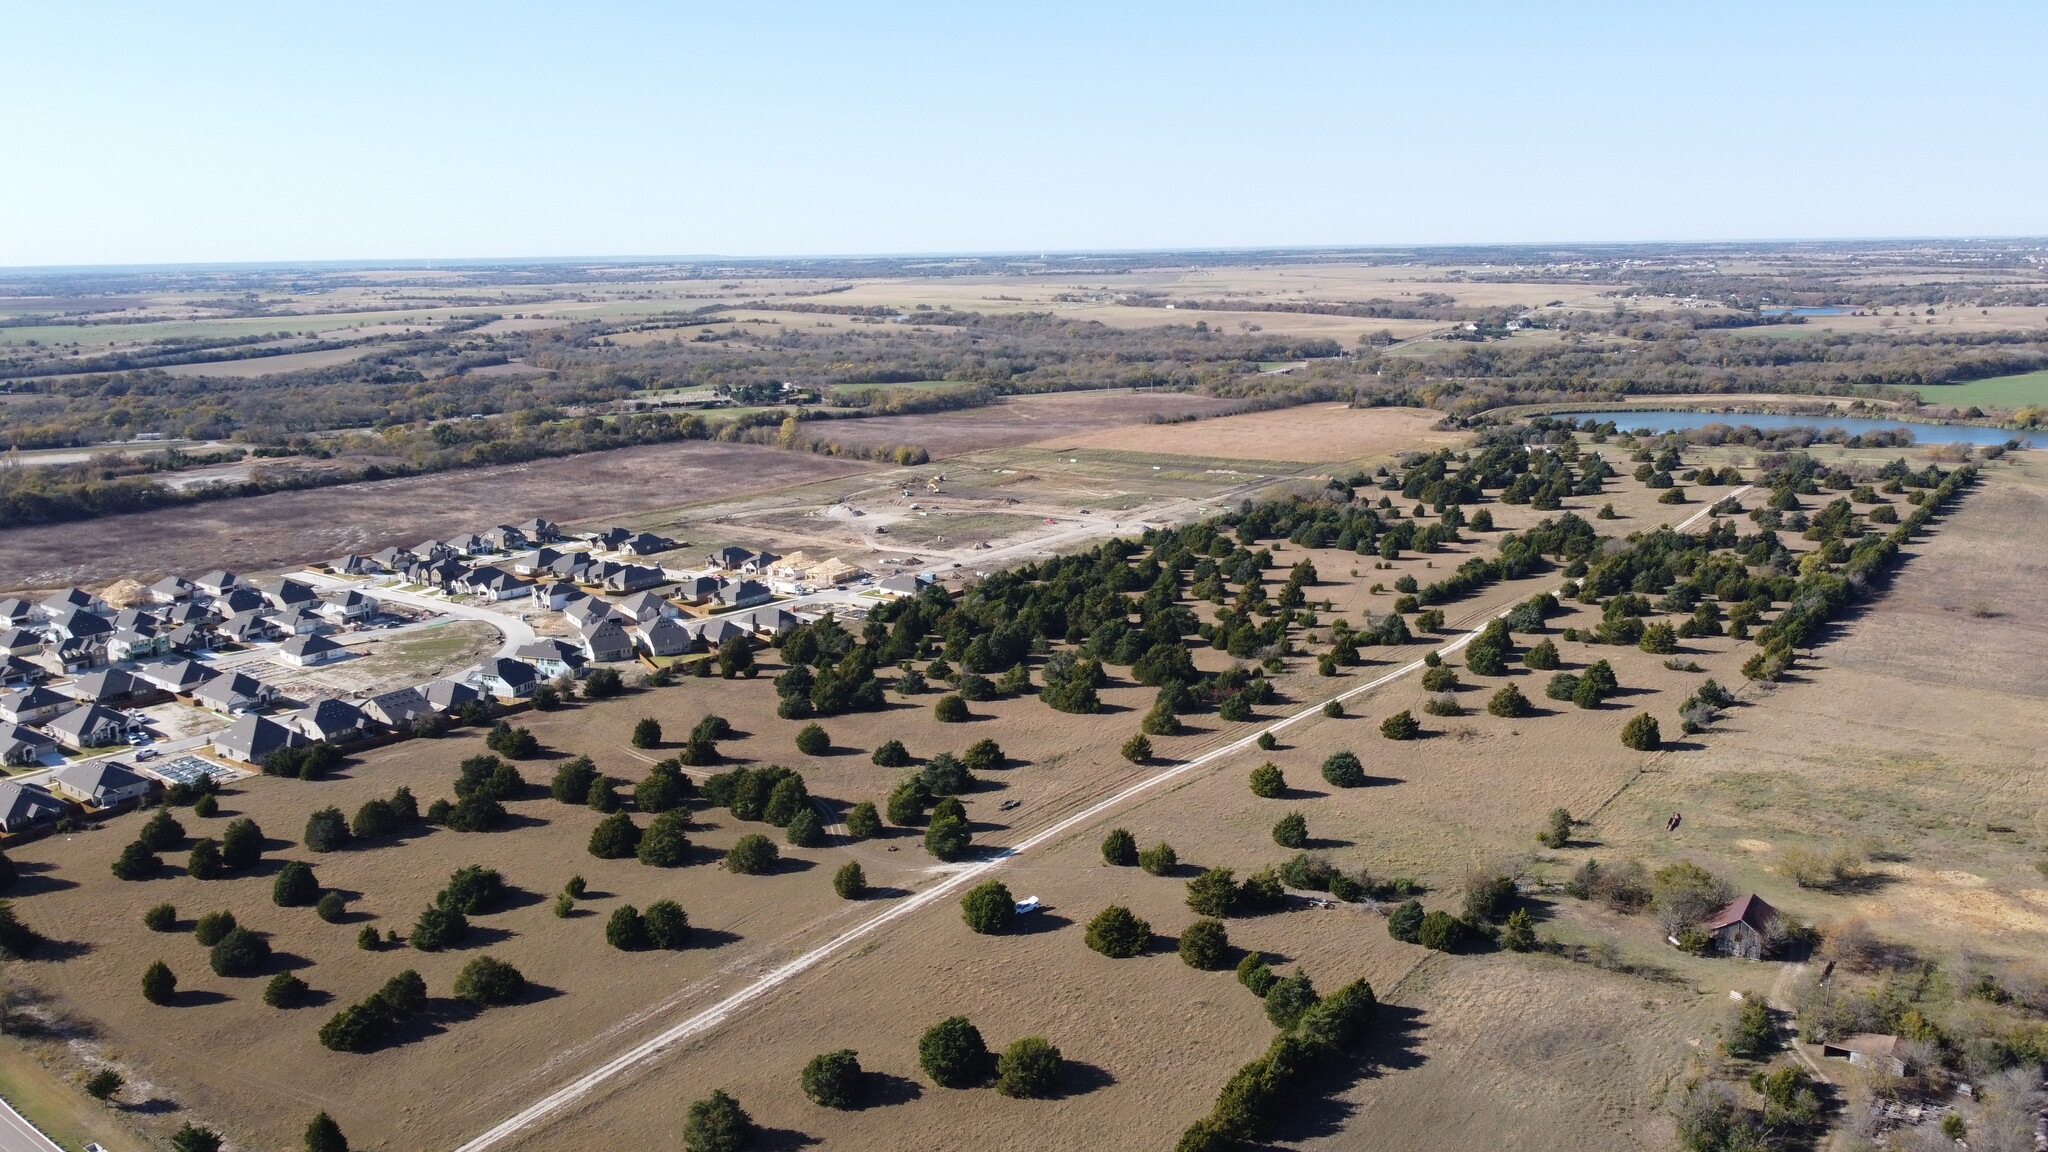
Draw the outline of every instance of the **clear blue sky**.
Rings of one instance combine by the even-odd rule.
[[[2048,88],[2039,81],[2048,3],[1578,4],[1159,3],[527,4],[78,4],[18,2],[0,6],[0,265],[712,253],[743,255],[1459,242],[2048,234]]]

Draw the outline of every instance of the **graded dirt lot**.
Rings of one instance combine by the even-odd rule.
[[[1132,450],[1171,455],[1304,462],[1350,461],[1399,451],[1428,450],[1460,444],[1466,437],[1463,432],[1434,430],[1443,414],[1425,408],[1358,408],[1331,403],[1146,428],[1137,436],[1132,429],[1118,429],[1039,442],[1045,448],[1077,447]]]
[[[1186,393],[1118,390],[1098,392],[1065,392],[1006,397],[989,407],[944,412],[811,423],[803,431],[812,438],[849,445],[915,445],[923,447],[936,459],[982,449],[1032,443],[1049,437],[1082,435],[1118,428],[1128,437],[1132,426],[1151,430],[1146,421],[1153,415],[1177,418],[1190,414],[1208,415],[1231,408],[1238,401]]]
[[[0,534],[0,589],[95,585],[122,577],[144,578],[223,567],[237,571],[262,571],[468,532],[539,516],[565,524],[612,517],[663,504],[697,502],[863,472],[870,467],[858,461],[742,444],[684,442],[499,466],[213,502],[95,520],[89,527],[65,524],[12,529]]]

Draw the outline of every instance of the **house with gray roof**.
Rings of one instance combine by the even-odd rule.
[[[725,617],[709,619],[691,626],[705,647],[711,650],[715,650],[728,640],[737,637],[743,638],[750,636],[750,630],[739,622],[737,618]]]
[[[915,596],[927,585],[927,581],[912,573],[902,573],[882,578],[876,582],[876,587],[884,596],[893,597]]]
[[[617,662],[633,659],[634,645],[617,620],[607,618],[594,621],[580,629],[585,656],[591,661],[600,663]]]
[[[256,710],[268,706],[277,699],[277,689],[239,671],[227,671],[201,685],[192,693],[193,700],[215,712],[227,713]]]
[[[390,572],[404,572],[414,565],[422,562],[423,558],[410,550],[396,546],[383,549],[371,554],[369,560],[381,569]],[[432,557],[437,560],[442,557]]]
[[[591,575],[598,562],[586,551],[571,551],[562,554],[548,566],[548,572],[559,579],[585,583],[591,582]]]
[[[171,649],[169,631],[147,624],[129,628],[119,629],[108,638],[107,649],[108,659],[115,661],[137,661],[164,654]]]
[[[210,627],[197,623],[186,623],[173,628],[166,636],[170,650],[177,653],[185,653],[211,650],[217,638]]]
[[[432,715],[436,711],[417,688],[407,687],[376,695],[359,706],[364,715],[371,720],[395,731],[408,731],[420,717]]]
[[[44,756],[56,750],[57,742],[46,734],[26,726],[0,721],[0,765],[11,767],[26,767],[40,764]]]
[[[552,543],[563,539],[563,534],[557,525],[542,518],[533,518],[514,527],[528,540],[536,544]]]
[[[278,656],[284,663],[299,667],[308,667],[330,663],[347,658],[351,653],[341,645],[321,635],[311,634],[296,636],[279,646]]]
[[[0,652],[16,655],[25,655],[38,653],[42,650],[43,640],[40,634],[21,627],[0,628]]]
[[[416,562],[405,570],[406,577],[413,582],[443,589],[447,589],[470,574],[470,569],[457,559],[446,557],[430,561]]]
[[[61,744],[79,751],[121,744],[131,727],[140,727],[139,723],[126,714],[98,704],[90,704],[65,713],[42,725],[44,731],[57,738]]]
[[[640,532],[631,536],[616,546],[616,550],[625,554],[643,556],[671,550],[677,546],[674,540],[647,532]]]
[[[528,594],[531,583],[493,565],[485,565],[472,570],[452,583],[451,588],[458,593],[476,595],[489,600],[505,600]]]
[[[107,618],[82,608],[72,608],[50,618],[47,628],[47,635],[52,639],[60,640],[85,639],[111,636],[115,625]]]
[[[244,644],[267,643],[277,638],[279,630],[274,622],[267,616],[255,611],[238,614],[222,622],[216,629],[218,634],[228,639]]]
[[[468,677],[469,682],[493,696],[504,698],[521,698],[530,695],[539,682],[537,670],[530,664],[513,658],[495,657],[483,662],[482,666]]]
[[[363,736],[370,721],[361,709],[344,700],[329,698],[282,716],[280,720],[311,740],[337,744],[349,743]]]
[[[0,696],[0,721],[17,724],[40,724],[78,706],[78,701],[47,688],[38,686]]]
[[[148,796],[156,786],[155,781],[111,760],[101,760],[69,765],[53,774],[49,787],[54,794],[72,799],[97,809],[106,810],[139,801]]]
[[[240,583],[240,578],[234,573],[223,570],[217,570],[204,575],[191,582],[197,591],[211,597],[219,597]]]
[[[746,549],[728,545],[710,554],[708,564],[712,569],[739,570],[756,554]]]
[[[297,730],[268,717],[244,714],[228,727],[212,736],[212,748],[218,756],[260,766],[273,752],[309,743],[308,739]]]
[[[483,694],[477,687],[456,680],[442,679],[423,686],[420,690],[423,697],[435,711],[445,714],[454,713],[470,702],[480,700]]]
[[[19,656],[11,655],[0,656],[0,688],[16,690],[34,686],[45,681],[50,676],[46,669]]]
[[[219,617],[207,606],[188,601],[169,607],[162,615],[164,622],[174,627],[186,624],[194,624],[209,625]]]
[[[552,565],[565,554],[551,547],[540,547],[513,555],[507,562],[514,574],[530,576],[550,571]]]
[[[0,625],[21,625],[31,620],[34,608],[33,603],[18,597],[0,598]]]
[[[267,617],[280,633],[286,636],[306,636],[323,631],[332,626],[330,622],[311,608],[301,606],[271,613]]]
[[[100,598],[75,587],[50,596],[36,605],[34,614],[45,619],[55,620],[77,611],[95,614],[111,614],[111,608]]]
[[[70,812],[70,806],[47,790],[35,784],[25,784],[7,780],[0,782],[0,829],[10,834],[19,834],[46,828],[54,824]]]
[[[798,626],[801,622],[795,614],[778,607],[764,607],[735,617],[735,623],[757,633],[778,636]]]
[[[216,614],[226,617],[249,613],[267,612],[271,606],[260,591],[246,585],[236,585],[214,600],[214,607]]]
[[[291,579],[280,579],[264,586],[261,593],[273,608],[288,609],[313,606],[318,600],[318,594],[311,586]]]
[[[133,673],[134,677],[159,689],[177,694],[188,694],[221,673],[207,666],[186,658],[174,657],[165,661],[143,664]]]
[[[727,584],[720,589],[716,597],[719,603],[731,608],[743,608],[769,602],[773,597],[771,590],[766,585],[751,579],[746,579]]]
[[[683,575],[668,595],[672,600],[694,605],[701,605],[714,597],[726,581],[714,575]]]
[[[594,620],[609,618],[616,616],[613,603],[601,597],[587,595],[572,602],[563,610],[566,618],[580,629]]]
[[[635,592],[656,587],[669,581],[663,569],[657,567],[634,565],[622,565],[605,577],[603,584],[606,591],[618,593]]]
[[[380,567],[368,558],[360,555],[350,554],[329,561],[327,567],[338,574],[352,576],[360,576],[374,574]]]
[[[663,658],[687,654],[696,650],[698,636],[672,616],[661,615],[635,628],[642,648],[651,656]]]
[[[106,664],[108,660],[108,637],[91,637],[80,639],[67,639],[55,642],[54,653],[63,672],[73,674]]]
[[[194,592],[194,585],[180,577],[174,576],[167,576],[148,586],[146,592],[152,601],[161,604],[173,604],[189,600]]]
[[[114,668],[107,668],[80,675],[64,690],[75,699],[86,703],[116,704],[130,700],[139,692],[152,692],[153,686],[138,682],[130,673]]]
[[[521,646],[514,653],[515,657],[534,665],[540,676],[550,679],[565,675],[573,676],[578,674],[586,662],[586,656],[580,647],[560,639],[544,638]]]
[[[508,552],[525,546],[528,542],[523,532],[511,525],[499,525],[477,534],[490,545],[491,550]]]
[[[645,624],[659,617],[675,617],[680,615],[680,610],[661,596],[651,591],[640,591],[624,598],[618,604],[618,610],[626,618],[634,623]]]
[[[532,606],[536,611],[562,611],[571,603],[587,595],[567,582],[560,580],[533,584],[528,597]]]
[[[366,620],[378,613],[380,606],[376,599],[358,590],[348,589],[325,594],[322,603],[315,609],[323,618],[336,623],[351,623]]]

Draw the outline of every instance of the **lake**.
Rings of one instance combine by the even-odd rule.
[[[2031,448],[2048,447],[2048,434],[1969,425],[1936,425],[1922,422],[1813,415],[1754,414],[1632,409],[1621,411],[1548,413],[1555,419],[1614,421],[1620,430],[1648,428],[1658,432],[1685,430],[1720,424],[1767,429],[1809,427],[1822,430],[1838,428],[1851,435],[1903,429],[1911,432],[1920,445],[1954,443],[1977,445],[2000,445],[2014,439]]]

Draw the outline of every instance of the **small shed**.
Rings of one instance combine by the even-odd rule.
[[[1748,894],[1732,902],[1702,924],[1701,929],[1713,937],[1716,951],[1722,954],[1752,960],[1761,960],[1766,949],[1771,928],[1779,912],[1755,894]]]
[[[1844,1058],[1854,1065],[1879,1068],[1898,1076],[1904,1076],[1909,1066],[1903,1048],[1904,1042],[1898,1036],[1870,1033],[1858,1033],[1822,1045],[1823,1057]]]

